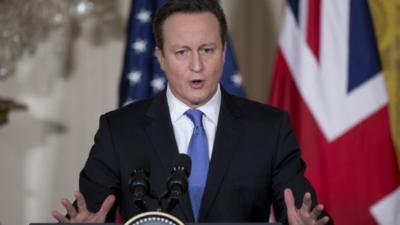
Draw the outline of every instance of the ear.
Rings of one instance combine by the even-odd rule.
[[[161,69],[164,70],[164,66],[165,64],[164,59],[165,61],[164,56],[162,50],[158,47],[156,47],[156,56],[160,65]]]

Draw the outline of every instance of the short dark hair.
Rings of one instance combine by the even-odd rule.
[[[226,38],[227,32],[227,24],[225,16],[223,11],[217,0],[167,0],[158,10],[155,15],[153,23],[153,29],[156,45],[158,47],[163,51],[163,38],[162,27],[166,19],[170,16],[175,13],[194,13],[209,12],[213,14],[217,19],[219,23],[220,35],[223,46],[225,45]]]

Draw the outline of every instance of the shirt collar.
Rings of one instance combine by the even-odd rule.
[[[203,105],[197,108],[198,110],[202,111],[205,116],[213,123],[217,125],[220,108],[221,102],[221,94],[220,85],[217,86],[217,91],[209,101]],[[171,119],[173,123],[180,119],[184,114],[186,111],[190,109],[190,107],[185,104],[173,95],[173,94],[168,84],[167,89],[166,95],[167,97],[167,101],[170,113]]]

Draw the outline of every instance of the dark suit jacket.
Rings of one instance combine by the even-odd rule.
[[[200,215],[200,221],[211,222],[257,222],[268,221],[271,203],[274,203],[274,210],[278,219],[285,224],[286,214],[284,203],[283,189],[290,186],[295,193],[296,204],[301,205],[304,192],[311,192],[314,206],[316,203],[315,192],[310,184],[304,176],[305,164],[301,158],[299,148],[291,128],[287,113],[265,105],[230,95],[222,90],[222,100],[214,146],[210,163],[207,184],[204,194]],[[162,94],[150,99],[139,101],[101,116],[99,129],[95,137],[95,141],[85,166],[80,175],[80,190],[86,198],[88,209],[94,212],[98,211],[105,197],[112,193],[116,195],[123,219],[126,220],[141,212],[133,203],[133,196],[128,190],[128,182],[131,171],[138,165],[137,159],[149,158],[151,165],[151,185],[155,192],[162,193],[166,188],[166,182],[172,163],[178,152],[168,109],[165,92]],[[189,199],[187,195],[182,197],[180,203],[171,213],[186,223],[194,220]],[[156,208],[156,202],[148,200],[148,206],[151,210]],[[106,220],[111,221],[115,212],[115,206]]]

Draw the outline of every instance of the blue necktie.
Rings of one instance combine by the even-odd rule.
[[[191,201],[194,217],[196,222],[198,221],[202,198],[207,178],[209,163],[208,146],[207,137],[205,131],[203,127],[202,120],[203,113],[201,111],[194,109],[189,109],[185,114],[190,118],[194,125],[193,133],[189,144],[188,151],[188,155],[191,157],[192,165],[191,173],[189,179],[189,193]]]

